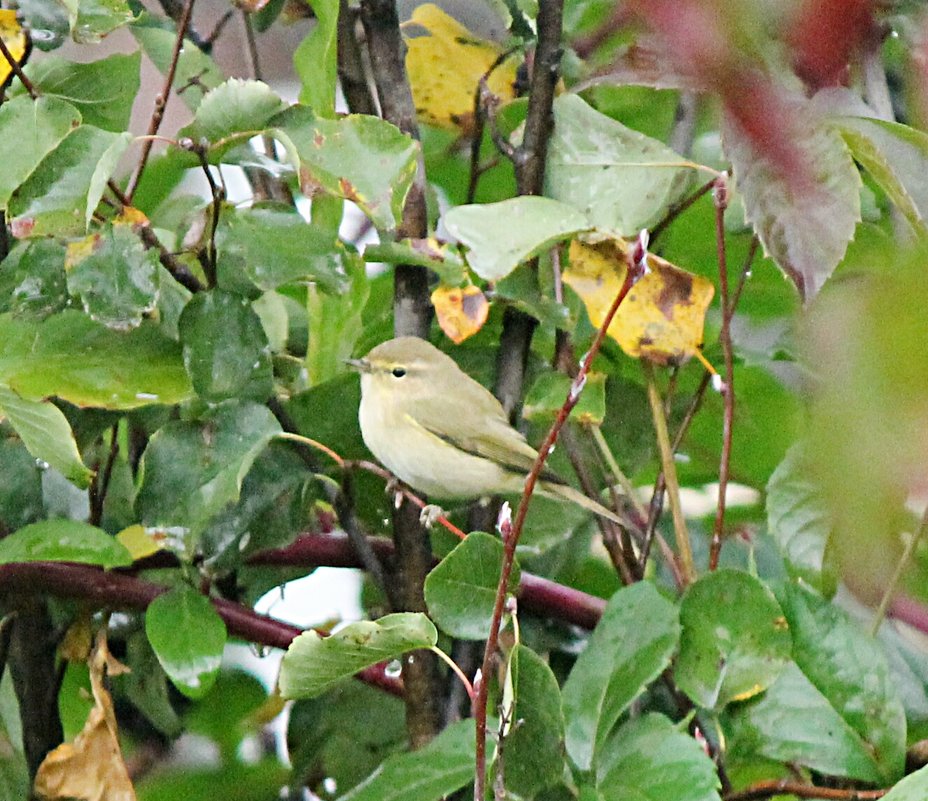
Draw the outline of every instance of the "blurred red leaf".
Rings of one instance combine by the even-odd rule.
[[[846,80],[849,63],[874,28],[872,0],[806,0],[795,17],[786,38],[794,50],[793,63],[797,73],[814,89],[843,84]]]

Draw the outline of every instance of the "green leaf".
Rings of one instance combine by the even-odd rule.
[[[39,322],[17,319],[0,314],[0,382],[9,386],[24,398],[38,400],[51,396],[57,396],[79,406],[92,406],[111,409],[131,409],[154,403],[174,404],[190,398],[191,388],[183,367],[179,345],[163,336],[155,324],[144,323],[138,328],[126,333],[112,331],[77,311],[66,311]]]
[[[563,406],[573,383],[571,377],[559,372],[544,372],[539,375],[525,397],[522,415],[525,419],[551,421]],[[603,422],[606,413],[605,396],[606,373],[589,373],[577,404],[571,412],[570,419],[583,424],[599,425]]]
[[[44,501],[42,489],[42,471],[35,458],[29,453],[20,439],[13,436],[0,437],[0,526],[5,531],[14,531],[45,516]]]
[[[8,799],[29,798],[31,786],[29,771],[23,751],[22,727],[17,698],[12,680],[8,672],[0,682],[0,797]]]
[[[180,97],[190,110],[195,112],[207,92],[223,83],[225,76],[212,59],[189,39],[185,39],[176,67],[174,84]],[[161,73],[166,73],[171,65],[176,36],[176,29],[170,19],[156,17],[144,12],[130,25],[130,30],[148,57]]]
[[[65,247],[53,239],[40,239],[16,243],[0,266],[0,312],[11,312],[15,315],[42,317],[64,309],[69,300],[65,270]]]
[[[658,222],[687,187],[692,170],[683,164],[684,159],[664,144],[629,128],[594,109],[576,94],[564,94],[554,101],[554,132],[549,146],[545,178],[545,194],[583,212],[593,227],[629,238]]]
[[[173,421],[164,426],[151,437],[142,458],[143,478],[136,501],[136,511],[144,524],[159,528],[180,527],[196,536],[211,517],[238,499],[242,483],[256,457],[273,437],[281,431],[280,426],[267,408],[258,404],[229,401],[212,409],[199,421]]]
[[[74,106],[60,99],[42,97],[34,101],[28,95],[9,99],[0,106],[0,164],[4,165],[0,173],[0,208],[6,208],[12,194],[36,169],[46,156],[56,148],[80,122],[81,116]]]
[[[827,557],[827,548],[832,529],[832,523],[821,487],[810,478],[810,466],[802,451],[802,446],[797,444],[791,447],[784,459],[771,476],[766,489],[766,506],[768,529],[779,547],[791,575],[807,582],[828,597],[833,595],[837,587],[837,572]]]
[[[518,265],[557,243],[591,227],[585,216],[570,206],[545,197],[524,196],[495,203],[459,206],[451,209],[444,215],[443,222],[449,233],[469,249],[467,258],[470,266],[482,279],[496,281],[512,272]]]
[[[0,384],[0,417],[5,417],[20,437],[28,450],[35,458],[50,465],[79,487],[88,488],[93,473],[82,461],[70,425],[62,412],[50,401],[25,400],[8,387]]]
[[[866,634],[843,610],[796,584],[784,587],[781,599],[793,636],[795,661],[804,674],[827,699],[845,722],[860,736],[880,773],[882,783],[897,781],[904,769],[906,740],[906,720],[900,697],[884,653],[873,638]]]
[[[849,147],[855,160],[862,165],[915,229],[924,231],[928,225],[928,186],[918,178],[928,167],[928,135],[903,124],[876,119],[857,117],[843,117],[834,121]]]
[[[83,123],[111,132],[120,133],[128,129],[133,104],[139,92],[141,55],[138,51],[131,54],[117,53],[89,63],[71,62],[57,56],[50,56],[29,65],[26,70],[28,76],[43,98],[56,97],[73,105],[81,114]]]
[[[293,59],[295,70],[301,82],[300,102],[313,108],[321,117],[334,117],[337,76],[337,26],[339,11],[339,0],[311,0],[311,5],[317,22],[294,52]]]
[[[355,202],[378,228],[393,230],[401,220],[404,203],[417,169],[418,143],[391,124],[374,117],[362,115],[350,115],[336,119],[324,119],[307,107],[294,106],[271,120],[271,134],[282,141],[299,172],[301,188],[310,197],[323,192]]]
[[[215,402],[234,397],[263,401],[271,395],[273,386],[269,344],[260,319],[246,298],[220,289],[198,293],[188,302],[179,320],[179,331],[183,349],[184,363],[194,388],[202,399]]]
[[[67,236],[84,233],[102,196],[106,181],[115,169],[120,158],[133,138],[129,133],[115,134],[86,124],[75,129],[53,150],[47,155],[31,175],[12,195],[9,205],[11,231],[18,238],[35,237],[48,235]]]
[[[473,720],[467,719],[450,725],[424,747],[415,751],[391,756],[366,780],[342,797],[338,801],[440,801],[473,781],[475,732]]]
[[[754,145],[749,137],[729,120],[722,131],[725,151],[732,163],[737,187],[743,198],[746,218],[751,223],[765,250],[790,277],[806,300],[812,298],[841,260],[860,220],[860,177],[847,146],[837,131],[811,110],[805,100],[797,98],[788,106],[794,115],[791,131],[802,132],[790,142],[813,175],[800,179],[785,173],[780,163]]]
[[[162,667],[177,689],[186,696],[193,699],[201,698],[209,692],[217,678],[227,637],[226,627],[208,599],[189,586],[180,586],[157,597],[147,608],[145,614],[145,629],[150,643]]]
[[[564,721],[562,712],[560,691],[557,680],[547,663],[537,653],[519,643],[511,652],[508,664],[508,671],[515,702],[511,717],[512,726],[506,736],[504,781],[506,789],[518,797],[530,798],[543,789],[554,784],[562,777],[565,759],[564,748]]]
[[[69,13],[72,39],[80,44],[94,44],[100,42],[103,37],[129,22],[133,19],[133,14],[126,0],[61,0]]]
[[[742,700],[760,693],[771,684],[790,661],[792,641],[783,612],[772,593],[757,579],[744,572],[727,569],[707,574],[690,587],[681,604],[682,637],[675,672],[676,684],[697,704],[708,709],[719,709],[734,700]]]
[[[114,687],[128,698],[145,716],[148,722],[160,732],[171,738],[177,737],[183,732],[183,726],[171,703],[167,678],[143,631],[137,629],[127,636],[125,664],[130,668],[130,672],[117,677],[111,677]]]
[[[446,633],[459,639],[480,640],[488,636],[503,557],[503,546],[499,539],[483,532],[473,532],[453,549],[428,575],[425,582],[425,598],[428,610],[435,623]],[[520,571],[516,563],[510,582],[510,591],[518,586]]]
[[[624,724],[610,739],[604,748],[596,776],[597,788],[602,798],[612,801],[637,801],[641,799],[672,799],[676,801],[719,801],[719,780],[717,770],[711,759],[693,737],[678,730],[664,715],[648,714]]]
[[[305,221],[295,209],[278,207],[253,208],[229,210],[224,213],[217,235],[220,264],[244,272],[255,285],[265,291],[293,282],[315,282],[328,292],[339,293],[346,288],[346,279],[342,272],[343,261],[354,257],[334,236]]]
[[[760,756],[782,762],[794,763],[827,774],[880,784],[883,779],[870,748],[838,713],[831,704],[795,664],[789,664],[774,683],[759,698],[729,708],[725,721],[732,758],[743,755]]]
[[[80,521],[67,519],[51,519],[29,524],[0,540],[0,564],[41,561],[58,561],[97,565],[107,569],[131,564],[133,560],[128,551],[113,537],[101,529]]]
[[[566,722],[566,747],[569,755],[580,770],[588,770],[593,766],[608,735],[619,718],[632,702],[669,664],[680,635],[677,609],[671,602],[662,597],[650,582],[641,582],[620,590],[611,598],[585,650],[580,654],[563,687],[563,705]]]
[[[240,144],[263,130],[269,120],[287,107],[283,100],[266,84],[259,81],[230,78],[219,86],[210,90],[203,98],[196,110],[194,121],[179,132],[178,137],[188,137],[198,144],[204,138],[210,145],[210,161],[217,162],[233,145]],[[231,137],[233,142],[222,142]]]
[[[928,767],[923,767],[900,781],[883,797],[883,801],[922,801],[928,794]]]
[[[312,285],[307,287],[306,306],[308,321],[308,339],[306,366],[310,385],[315,386],[329,380],[346,371],[345,359],[351,356],[358,340],[364,332],[362,314],[370,296],[370,283],[364,263],[355,256],[344,261],[345,276],[350,283],[346,290],[337,294],[324,292]]]
[[[436,274],[441,282],[449,286],[459,286],[467,281],[467,266],[462,258],[448,245],[439,245],[434,239],[402,239],[397,242],[377,242],[364,246],[364,262],[384,262],[388,264],[409,264],[430,270]]]
[[[139,326],[144,316],[155,308],[159,295],[159,260],[157,251],[145,247],[129,224],[106,225],[101,231],[90,235],[85,243],[90,249],[90,253],[72,266],[66,278],[70,292],[79,297],[86,312],[94,320],[116,330],[127,330]]]
[[[285,698],[310,698],[320,695],[343,679],[350,677],[365,668],[386,660],[396,659],[406,652],[434,646],[437,641],[437,631],[429,619],[421,613],[395,613],[373,621],[360,621],[346,626],[330,636],[324,637],[311,630],[304,632],[293,641],[283,659],[279,679],[281,695]]]

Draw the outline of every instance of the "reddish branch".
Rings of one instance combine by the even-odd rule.
[[[46,593],[57,596],[88,601],[101,607],[143,609],[169,588],[121,573],[101,570],[92,566],[53,562],[34,562],[0,565],[0,595]],[[211,599],[216,611],[224,621],[230,634],[261,645],[284,649],[304,630],[260,614],[228,600]],[[403,695],[401,682],[386,675],[382,666],[374,666],[359,673],[357,678],[397,695]]]
[[[887,795],[888,789],[870,790],[864,790],[829,788],[819,787],[789,780],[775,780],[762,782],[740,791],[729,793],[724,796],[723,801],[757,801],[783,795],[789,795],[805,799],[825,799],[829,801],[873,801]]]

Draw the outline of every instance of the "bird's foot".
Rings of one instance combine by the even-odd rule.
[[[428,504],[421,509],[419,520],[421,525],[428,529],[432,528],[439,519],[445,516],[445,512],[440,506],[433,504]]]

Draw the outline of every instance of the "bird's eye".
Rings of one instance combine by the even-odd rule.
[[[396,367],[391,370],[393,376],[397,378],[403,378],[406,374],[406,369],[401,367]]]

